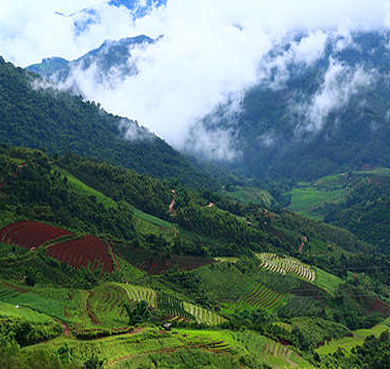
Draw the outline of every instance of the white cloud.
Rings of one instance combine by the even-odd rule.
[[[25,0],[0,0],[0,54],[19,65],[24,66],[50,56],[61,56],[71,60],[101,45],[105,39],[116,39],[144,34],[155,38],[164,33],[164,38],[151,47],[136,53],[139,74],[123,81],[114,77],[110,84],[95,84],[93,69],[83,74],[79,71],[74,72],[77,83],[87,98],[97,100],[108,110],[137,120],[178,148],[183,148],[186,137],[195,123],[233,95],[240,96],[241,92],[269,73],[269,66],[259,67],[259,62],[270,49],[287,35],[296,32],[304,32],[308,35],[300,41],[293,44],[291,49],[273,62],[279,71],[280,84],[287,78],[286,63],[292,60],[308,64],[315,62],[323,53],[326,40],[333,31],[342,30],[344,43],[340,42],[340,50],[348,41],[349,32],[358,29],[381,29],[390,25],[390,8],[387,0],[275,0],[271,2],[263,0],[168,0],[167,7],[154,9],[149,15],[135,22],[125,7],[108,7],[108,0],[37,0],[33,2]],[[330,73],[329,81],[312,105],[311,121],[314,127],[321,124],[321,119],[316,122],[314,117],[326,116],[330,110],[329,106],[337,107],[338,96]],[[73,19],[55,14],[55,10],[68,15],[91,5],[99,11],[99,22],[78,37],[74,32]],[[229,148],[230,136],[218,135],[207,139]],[[349,83],[345,87],[353,91],[361,76],[347,73]],[[342,73],[337,65],[333,65],[333,73]],[[222,149],[224,155],[229,156],[228,149]]]
[[[321,129],[330,113],[344,107],[349,101],[352,95],[356,94],[360,88],[369,86],[375,80],[375,71],[366,72],[361,66],[353,69],[331,59],[329,67],[325,75],[323,84],[319,90],[314,96],[309,106],[303,108],[305,120],[304,124],[299,129],[311,132],[316,132]]]

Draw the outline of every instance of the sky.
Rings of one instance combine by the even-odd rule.
[[[154,38],[165,35],[157,44],[135,52],[139,74],[110,84],[97,84],[90,73],[73,75],[87,99],[99,101],[107,111],[135,119],[179,149],[183,149],[190,134],[194,135],[193,127],[205,116],[227,101],[240,100],[244,91],[269,74],[271,64],[279,69],[281,84],[286,77],[286,63],[293,61],[309,64],[321,57],[327,39],[337,34],[343,43],[348,43],[350,31],[385,29],[390,28],[390,1],[376,0],[169,0],[166,7],[153,8],[146,17],[135,20],[128,8],[108,6],[109,0],[0,0],[0,55],[19,66],[24,67],[48,57],[59,56],[72,60],[99,46],[107,39],[113,40],[144,34]],[[326,85],[317,95],[310,110],[312,127],[319,126],[322,118],[317,115],[327,113],[326,96],[337,105],[337,91],[332,92],[332,75],[345,75],[347,86],[352,94],[358,83],[370,83],[363,71],[342,71],[343,66],[331,64]],[[200,128],[195,135],[198,139],[197,148],[218,158],[233,158],[235,154],[229,142],[234,139],[234,131],[215,132],[209,137],[204,129]],[[267,65],[261,65],[262,58],[277,42],[295,32],[304,32],[308,35],[293,47],[289,53]],[[84,8],[96,9],[96,22],[81,34],[75,33],[74,20],[82,20],[83,13],[77,13]]]

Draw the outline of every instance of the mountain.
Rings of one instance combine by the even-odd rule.
[[[94,68],[94,80],[100,83],[105,82],[110,83],[110,79],[137,74],[137,68],[135,62],[131,62],[132,58],[131,51],[136,48],[142,48],[154,42],[154,40],[143,35],[132,38],[127,38],[116,41],[106,41],[98,48],[89,52],[83,56],[76,60],[68,61],[62,58],[54,57],[45,59],[39,64],[35,64],[26,68],[30,71],[39,74],[43,77],[57,83],[61,82],[65,82],[72,72],[81,73],[92,67]]]
[[[232,148],[238,154],[230,166],[239,176],[260,180],[288,179],[301,180],[312,180],[327,175],[346,171],[390,165],[390,150],[388,145],[390,108],[390,86],[389,77],[390,53],[388,32],[356,32],[350,35],[320,32],[290,36],[274,45],[270,52],[259,60],[258,83],[245,91],[240,102],[218,106],[214,112],[205,117],[201,123],[206,132],[230,132]],[[64,81],[69,73],[69,66],[73,65],[83,69],[94,63],[98,66],[93,73],[96,79],[108,83],[127,74],[137,73],[136,64],[124,65],[123,49],[130,43],[130,49],[139,43],[145,47],[153,41],[144,36],[140,38],[122,40],[115,43],[106,43],[100,48],[73,62],[51,59],[29,68],[51,79]],[[196,134],[188,139],[186,149],[193,154],[200,154],[190,148],[200,146],[191,141]]]
[[[256,178],[310,180],[344,171],[390,166],[390,148],[388,140],[390,133],[389,115],[390,109],[390,84],[388,79],[390,62],[389,32],[358,32],[349,37],[329,34],[323,48],[314,56],[306,49],[300,54],[300,47],[304,47],[311,36],[303,35],[275,47],[260,63],[259,70],[266,75],[258,84],[245,93],[239,109],[236,109],[232,119],[225,113],[231,106],[219,107],[214,114],[204,119],[204,124],[210,131],[228,129],[235,131],[235,149],[242,151],[242,157],[231,165],[239,174]]]
[[[0,143],[37,148],[44,148],[50,152],[64,153],[69,151],[102,159],[136,170],[141,173],[146,173],[162,178],[176,178],[184,182],[196,186],[213,183],[209,176],[196,169],[182,156],[161,139],[157,137],[133,121],[106,113],[100,106],[92,102],[84,102],[80,96],[75,96],[47,88],[44,81],[33,74],[16,67],[0,58]]]

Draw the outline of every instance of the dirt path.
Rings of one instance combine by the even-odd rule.
[[[169,213],[172,215],[174,215],[176,212],[174,207],[175,207],[177,195],[174,189],[171,190],[172,197],[173,197],[168,209]]]
[[[307,237],[305,236],[302,237],[302,242],[299,248],[299,251],[302,255],[303,251],[303,248],[308,241]]]
[[[115,255],[114,252],[112,245],[111,244],[109,245],[111,254],[113,258],[114,262],[117,268],[119,265],[119,264]]]
[[[87,300],[86,305],[86,309],[89,317],[91,321],[94,325],[100,325],[100,322],[94,312],[93,312],[91,300],[92,300],[94,294],[91,292],[88,297]]]
[[[69,328],[67,324],[66,323],[62,323],[63,331],[65,336],[69,337],[70,335]]]

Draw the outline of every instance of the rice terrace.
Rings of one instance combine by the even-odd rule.
[[[282,274],[292,273],[298,276],[313,283],[316,277],[315,270],[299,261],[299,260],[288,257],[281,257],[275,254],[269,253],[263,253],[255,255],[261,260],[261,267],[270,271]]]

